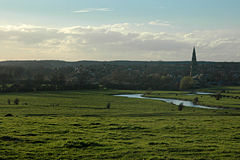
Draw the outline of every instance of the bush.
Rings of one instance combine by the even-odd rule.
[[[8,101],[8,105],[12,104],[11,103],[11,100],[10,99],[6,100]]]
[[[193,77],[187,76],[186,76],[182,78],[180,84],[180,90],[184,90],[193,89],[195,87],[195,83],[193,79],[191,78]]]
[[[13,117],[13,115],[11,114],[6,114],[5,117]]]
[[[198,97],[195,97],[193,100],[193,104],[198,104],[199,100]]]
[[[184,106],[183,107],[183,103],[181,103],[180,105],[179,103],[178,110],[178,111],[182,111]]]
[[[111,103],[108,103],[107,105],[107,109],[110,109]]]
[[[17,105],[18,105],[20,101],[17,97],[14,101],[14,104]]]
[[[220,93],[216,95],[216,100],[220,100],[221,97],[222,99],[222,97]]]

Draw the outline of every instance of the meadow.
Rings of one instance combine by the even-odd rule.
[[[97,91],[79,91],[45,92],[17,93],[0,94],[0,159],[75,159],[150,159],[154,160],[163,159],[194,159],[198,160],[209,159],[213,160],[226,159],[240,159],[240,110],[231,109],[227,110],[212,110],[184,107],[183,111],[179,111],[177,106],[154,100],[135,99],[112,96],[116,94],[131,93],[146,93],[142,91],[95,90]],[[200,102],[210,104],[217,102],[226,107],[240,107],[240,100],[223,99],[219,101],[203,96]],[[185,92],[163,92],[159,91],[149,94],[153,96],[159,95],[167,97],[189,99],[195,96],[186,97]],[[238,88],[233,88],[233,92],[227,94],[239,94]],[[20,101],[20,105],[14,105],[13,102],[17,97]],[[111,104],[110,109],[105,108],[109,102]],[[8,99],[12,101],[8,105]],[[223,105],[220,101],[224,101]]]

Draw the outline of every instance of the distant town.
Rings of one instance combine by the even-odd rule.
[[[192,57],[192,61],[178,61],[174,62],[154,61],[85,61],[74,62],[56,61],[8,61],[0,62],[0,74],[1,92],[33,91],[67,90],[95,89],[99,89],[103,88],[108,89],[114,89],[163,90],[173,90],[190,89],[206,87],[214,85],[220,86],[225,85],[240,85],[240,63],[236,62],[211,62],[197,61],[197,52],[194,46]],[[188,82],[185,86],[181,86],[181,82],[186,78]]]

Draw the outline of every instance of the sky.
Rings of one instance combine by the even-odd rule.
[[[40,0],[0,0],[0,61],[9,60],[61,60],[70,61],[93,60],[105,61],[114,60],[166,61],[186,61],[191,60],[192,48],[196,46],[198,60],[205,61],[215,61],[240,62],[240,12],[239,8],[240,4],[240,0],[135,0]]]

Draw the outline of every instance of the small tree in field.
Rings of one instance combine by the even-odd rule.
[[[178,111],[182,111],[184,106],[183,103],[180,103],[178,106]]]
[[[193,100],[193,104],[197,104],[199,101],[198,97],[195,97]]]
[[[14,104],[17,105],[18,105],[20,100],[17,98],[14,100]]]
[[[221,96],[222,97],[220,93],[216,95],[216,100],[220,100]]]
[[[106,108],[109,109],[110,109],[111,103],[108,103]]]
[[[9,99],[7,101],[9,106],[11,104],[11,100]]]

